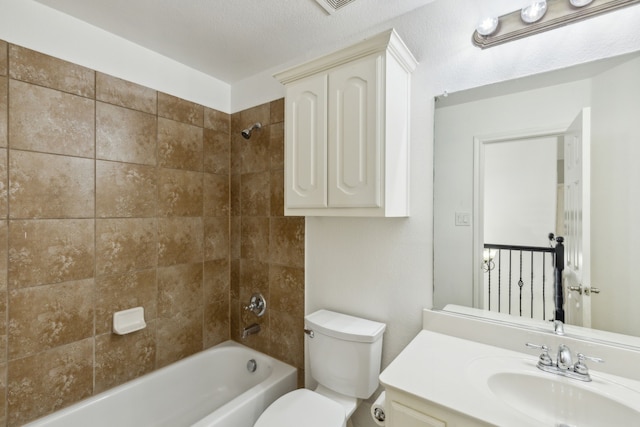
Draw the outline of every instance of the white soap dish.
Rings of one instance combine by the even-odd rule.
[[[123,335],[137,331],[145,328],[146,324],[144,320],[144,307],[137,307],[131,309],[115,312],[113,316],[113,332],[119,335]]]

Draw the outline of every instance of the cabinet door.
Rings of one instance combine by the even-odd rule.
[[[447,423],[424,413],[411,408],[394,401],[392,402],[393,420],[393,427],[446,427]]]
[[[374,55],[342,66],[329,72],[329,169],[328,194],[330,207],[379,207],[381,203],[381,140],[384,126],[381,113],[384,103],[384,92],[381,86],[381,78],[384,59],[381,55]]]
[[[327,208],[327,75],[323,74],[305,79],[287,87],[286,97],[285,128],[286,135],[285,156],[285,205],[289,208]]]

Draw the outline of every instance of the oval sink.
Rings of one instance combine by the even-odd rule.
[[[477,359],[470,364],[467,371],[476,386],[490,393],[506,405],[546,426],[568,426],[593,427],[620,425],[640,425],[640,391],[615,381],[616,377],[604,374],[592,374],[593,382],[584,382],[541,371],[535,365],[535,361],[521,358],[495,357]]]
[[[510,372],[492,374],[486,382],[490,390],[507,404],[516,409],[548,425],[590,426],[629,425],[634,420],[640,423],[640,412],[605,395],[583,388],[574,380],[558,377],[559,379]]]

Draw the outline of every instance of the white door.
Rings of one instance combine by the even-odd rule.
[[[380,138],[383,132],[378,131],[379,121],[379,101],[376,94],[380,93],[380,65],[383,60],[381,55],[374,55],[348,64],[331,71],[329,78],[329,148],[328,204],[332,207],[381,207],[381,191]]]
[[[587,327],[591,326],[590,296],[588,295],[590,288],[590,139],[590,108],[584,108],[564,134],[564,198],[565,268],[563,277],[565,318],[566,323]]]

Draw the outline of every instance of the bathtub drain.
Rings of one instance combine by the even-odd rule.
[[[256,371],[257,367],[257,362],[254,360],[256,359],[251,359],[248,361],[246,366],[248,371],[252,373]]]

